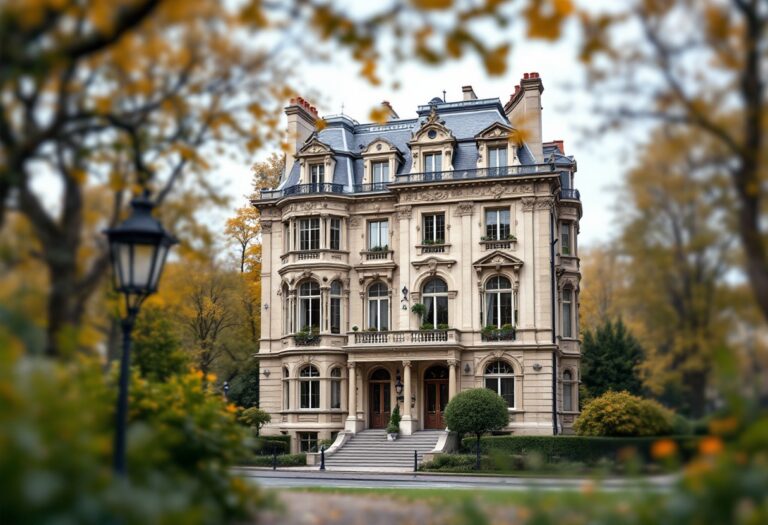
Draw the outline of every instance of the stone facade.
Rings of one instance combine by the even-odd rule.
[[[327,117],[325,129],[308,134],[317,117],[312,106],[298,98],[287,109],[290,136],[300,136],[278,189],[263,191],[255,205],[261,210],[263,239],[260,406],[273,416],[263,434],[291,434],[295,451],[308,449],[339,432],[386,426],[392,408],[398,403],[402,414],[401,433],[408,434],[424,428],[444,428],[442,409],[455,392],[485,386],[502,394],[510,405],[510,432],[518,434],[569,433],[578,407],[580,345],[578,338],[579,257],[576,243],[582,206],[573,184],[576,162],[564,154],[562,142],[541,143],[540,97],[544,86],[536,73],[526,74],[505,106],[497,99],[477,99],[471,87],[464,87],[464,100],[450,103],[437,98],[418,108],[418,118],[362,125],[345,116]]]

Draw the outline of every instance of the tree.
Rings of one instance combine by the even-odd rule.
[[[229,383],[229,391],[227,395],[229,400],[239,406],[246,408],[259,406],[259,390],[260,372],[259,361],[253,357],[248,359],[235,370],[233,375],[228,379]]]
[[[606,118],[607,123],[623,125],[640,121],[649,121],[704,137],[722,153],[723,162],[717,164],[731,187],[734,200],[719,208],[727,217],[726,223],[737,234],[744,252],[743,267],[764,319],[768,321],[768,228],[765,183],[768,166],[766,139],[767,113],[764,68],[768,51],[768,10],[761,0],[697,1],[692,0],[660,1],[632,1],[629,6],[609,12],[586,12],[580,14],[585,29],[581,55],[588,67],[591,90],[611,94],[601,97],[599,110]]]
[[[658,436],[670,434],[673,429],[674,414],[653,400],[646,400],[625,391],[621,392],[609,391],[601,396],[590,401],[582,410],[574,425],[574,429],[579,435],[590,436],[620,436],[624,437],[647,436]]]
[[[589,397],[597,397],[610,390],[617,391],[626,391],[637,396],[642,393],[642,381],[638,368],[643,358],[643,350],[639,343],[627,329],[620,318],[617,322],[607,320],[593,331],[589,329],[583,334],[581,375],[583,384],[586,386]]]
[[[220,201],[217,188],[204,178],[221,151],[248,155],[265,143],[279,141],[278,114],[283,101],[295,92],[280,64],[291,62],[280,54],[282,40],[297,44],[294,34],[301,33],[307,44],[300,52],[316,57],[318,45],[341,45],[361,64],[361,75],[373,84],[382,83],[376,71],[384,53],[382,40],[396,64],[408,55],[430,64],[471,52],[479,54],[491,76],[505,71],[508,43],[484,43],[484,20],[503,25],[509,18],[495,2],[483,8],[426,2],[396,3],[361,17],[350,16],[346,5],[294,1],[269,3],[254,1],[223,3],[216,0],[121,0],[116,7],[102,2],[42,2],[35,0],[9,0],[0,9],[0,229],[11,206],[29,221],[49,278],[46,313],[48,356],[60,356],[64,338],[79,329],[88,304],[108,269],[108,253],[103,239],[90,250],[82,249],[92,233],[83,228],[89,188],[97,187],[109,193],[109,209],[101,216],[100,227],[113,225],[125,215],[129,196],[144,187],[153,187],[157,203],[169,201],[183,186],[188,194]],[[397,37],[383,39],[383,32]]]
[[[447,405],[445,413],[445,420],[449,429],[460,434],[474,434],[476,438],[476,469],[480,470],[480,439],[483,434],[504,428],[509,424],[508,406],[504,399],[494,392],[485,388],[477,388],[458,393]]]
[[[140,370],[142,376],[154,381],[164,381],[172,376],[187,372],[190,364],[189,356],[182,349],[182,344],[171,316],[161,308],[148,304],[141,312],[137,320],[133,335],[134,363]]]
[[[263,426],[271,421],[271,417],[270,414],[256,407],[252,407],[243,411],[243,412],[239,419],[241,421],[249,427],[252,428],[256,436],[259,436],[260,430]]]
[[[245,273],[248,260],[248,255],[254,255],[254,252],[249,250],[256,242],[260,234],[259,214],[258,209],[252,206],[248,206],[237,209],[235,216],[227,220],[224,234],[237,244],[240,272]],[[260,249],[258,253],[260,263]]]
[[[258,194],[261,189],[267,189],[276,188],[285,170],[285,155],[281,156],[273,152],[265,161],[256,163],[251,167],[252,175],[253,194],[251,196],[252,199],[258,199]]]

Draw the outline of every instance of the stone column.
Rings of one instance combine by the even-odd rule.
[[[454,398],[457,392],[457,378],[456,371],[458,363],[457,359],[448,359],[449,375],[449,401]]]
[[[412,394],[411,381],[411,361],[403,361],[403,379],[404,383],[403,394],[403,405],[402,418],[400,424],[400,430],[403,435],[411,435],[413,432],[413,420],[411,412],[411,398]]]
[[[356,433],[358,430],[356,392],[357,383],[356,378],[356,362],[347,362],[348,370],[348,417],[345,426],[345,431]]]

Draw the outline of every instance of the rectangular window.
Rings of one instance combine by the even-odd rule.
[[[285,410],[289,410],[290,408],[289,395],[289,390],[290,386],[288,380],[283,380],[283,409]]]
[[[300,408],[305,409],[319,409],[319,390],[320,384],[319,380],[314,379],[312,380],[304,380],[300,382]]]
[[[573,411],[573,383],[569,382],[563,382],[563,411]]]
[[[496,393],[504,399],[510,408],[514,408],[514,377],[485,377],[485,387],[490,390]]]
[[[320,164],[311,164],[310,167],[310,183],[312,186],[312,191],[319,192],[324,180],[324,165]]]
[[[442,164],[442,153],[431,153],[424,155],[424,166],[425,180],[438,180],[441,178]]]
[[[316,250],[320,248],[320,218],[309,218],[307,219],[301,219],[299,223],[300,251]]]
[[[301,432],[297,434],[299,445],[299,451],[302,453],[317,452],[318,448],[317,447],[318,441],[317,436],[319,435],[315,432]]]
[[[571,289],[567,288],[562,291],[562,337],[569,338],[573,337],[572,320],[572,299],[573,293]]]
[[[380,189],[384,187],[387,182],[389,182],[389,163],[386,161],[382,162],[373,162],[371,166],[372,166],[372,182],[374,186],[374,189]]]
[[[505,240],[509,238],[511,233],[510,222],[510,211],[507,207],[502,209],[487,209],[485,213],[486,231],[486,240]]]
[[[506,167],[508,166],[507,155],[507,147],[492,147],[488,149],[488,160],[489,174],[492,176],[497,176],[506,175],[507,173]]]
[[[331,409],[341,409],[341,380],[337,379],[331,380]]]
[[[330,218],[330,239],[329,246],[331,250],[341,250],[341,219],[337,218]]]
[[[561,223],[561,255],[571,255],[570,227],[570,223]]]
[[[368,222],[369,228],[369,233],[368,246],[369,250],[382,250],[388,248],[388,220],[378,220]]]
[[[331,333],[335,334],[339,334],[341,326],[341,298],[337,297],[331,297],[330,302],[330,313]]]
[[[445,216],[442,212],[437,214],[429,214],[423,216],[423,240],[424,244],[443,244],[445,241]]]

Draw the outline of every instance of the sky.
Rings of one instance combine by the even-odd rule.
[[[473,56],[434,67],[413,63],[402,64],[394,71],[381,71],[384,81],[381,86],[372,86],[358,74],[359,66],[340,52],[329,62],[301,63],[295,69],[298,83],[321,98],[309,97],[321,116],[341,113],[343,103],[343,112],[361,123],[368,121],[369,110],[385,99],[390,102],[401,118],[416,117],[416,107],[445,92],[448,102],[462,99],[461,86],[471,84],[479,98],[499,97],[505,103],[525,72],[539,72],[544,85],[542,99],[544,140],[564,140],[566,154],[575,156],[578,164],[575,184],[581,195],[583,215],[580,225],[579,244],[584,247],[607,241],[615,230],[612,226],[617,190],[627,158],[626,144],[617,136],[593,136],[584,130],[593,120],[591,112],[596,94],[583,87],[582,69],[576,58],[574,39],[566,37],[557,44],[527,42],[524,38],[515,38],[507,73],[499,77],[489,78],[479,60]],[[251,176],[249,165],[224,164],[219,175],[225,181],[234,206],[242,206],[245,202],[242,196],[250,192]],[[213,223],[223,222],[229,213],[223,211],[210,216]],[[254,160],[264,160],[272,150],[264,148]],[[401,89],[391,90],[391,78],[397,78]]]

